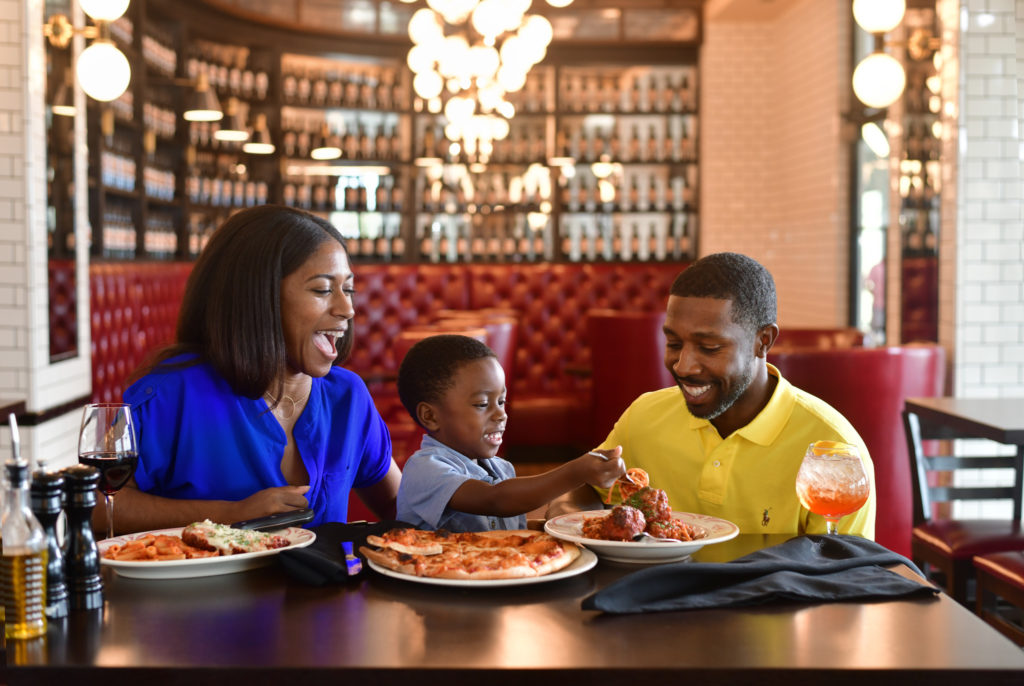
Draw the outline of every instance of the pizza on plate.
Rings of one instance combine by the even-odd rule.
[[[369,560],[387,569],[414,576],[469,580],[511,579],[543,576],[564,569],[580,556],[580,548],[573,543],[557,539],[545,533],[531,530],[505,530],[470,533],[457,533],[400,528],[390,530],[382,536],[367,536],[367,543],[376,547],[361,546],[360,550]]]

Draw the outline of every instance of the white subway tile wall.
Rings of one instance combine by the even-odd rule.
[[[46,211],[45,60],[42,27],[44,0],[0,0],[0,397],[25,399],[29,412],[40,412],[89,394],[90,384],[87,257],[82,246],[79,258],[79,357],[56,364],[49,363]],[[23,453],[30,459],[51,460],[76,454],[78,408],[63,416],[39,425],[21,427]],[[77,121],[76,167],[84,180],[87,156],[84,121]],[[80,183],[76,200],[76,221],[79,231],[87,231],[86,184]],[[3,429],[4,447],[9,447],[9,433]],[[77,23],[81,24],[81,12],[77,11]]]
[[[959,110],[958,132],[959,168],[954,229],[941,242],[940,288],[941,336],[947,347],[954,346],[952,393],[967,397],[1024,397],[1024,213],[1022,209],[1024,186],[1024,0],[963,0],[946,2],[945,15],[958,30],[955,36],[944,36],[959,41]],[[1008,517],[1011,513],[1009,503],[959,503],[954,512],[961,517]],[[956,450],[962,455],[1007,454],[1013,450],[981,441],[958,441]],[[1008,483],[1011,474],[980,470],[964,475],[961,484]]]
[[[844,326],[848,318],[846,301],[848,224],[846,177],[847,144],[843,139],[839,120],[849,91],[849,3],[804,0],[786,4],[783,12],[769,22],[714,21],[707,24],[701,58],[701,137],[701,255],[726,250],[745,253],[762,262],[774,274],[779,294],[779,320],[786,326]]]

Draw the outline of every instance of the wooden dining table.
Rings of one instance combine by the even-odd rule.
[[[483,588],[438,586],[386,577],[370,569],[346,583],[324,587],[305,586],[290,578],[277,563],[260,569],[211,577],[162,580],[124,578],[105,570],[105,607],[93,613],[76,613],[64,624],[52,626],[45,640],[7,643],[7,683],[39,686],[75,684],[154,686],[165,684],[242,683],[252,686],[348,681],[375,685],[436,683],[501,685],[671,683],[843,685],[928,683],[932,685],[1024,684],[1024,652],[947,596],[913,600],[772,605],[742,608],[613,615],[580,609],[582,599],[642,566],[602,561],[585,573],[546,583]],[[742,534],[735,539],[703,548],[694,557],[699,561],[723,562],[785,540],[787,536]],[[898,566],[897,572],[918,579],[907,567]]]

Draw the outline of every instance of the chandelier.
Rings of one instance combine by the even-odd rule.
[[[454,144],[460,144],[467,155],[485,163],[493,149],[493,141],[504,139],[509,133],[509,120],[515,115],[515,107],[505,96],[523,89],[530,69],[544,59],[554,31],[549,20],[538,14],[527,14],[532,0],[427,0],[427,6],[416,11],[410,19],[408,30],[413,44],[406,61],[414,74],[413,88],[417,96],[427,103],[428,112],[443,112],[447,121],[444,136]],[[553,7],[566,7],[573,0],[546,0]]]

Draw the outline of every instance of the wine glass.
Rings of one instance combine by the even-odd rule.
[[[841,518],[858,510],[868,499],[870,487],[857,446],[834,441],[817,441],[809,445],[798,472],[796,480],[796,492],[803,506],[811,512],[823,516],[826,520],[828,534],[837,534],[837,525]]]
[[[138,452],[130,405],[122,403],[100,403],[86,405],[83,411],[78,450],[80,463],[96,467],[100,472],[99,488],[105,497],[107,528],[107,538],[113,538],[113,496],[133,477],[138,461]]]

